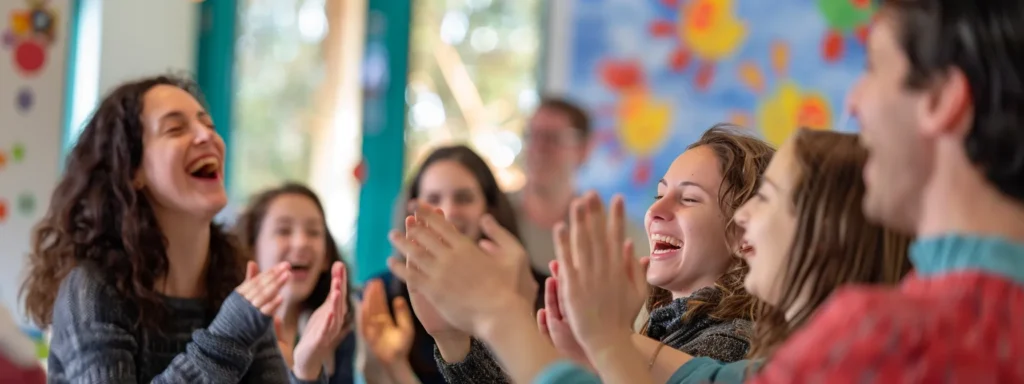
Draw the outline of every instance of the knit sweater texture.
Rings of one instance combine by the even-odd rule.
[[[62,281],[54,307],[50,353],[48,360],[48,382],[54,384],[67,383],[84,384],[185,383],[193,384],[220,383],[327,383],[323,374],[319,381],[301,381],[293,376],[282,358],[271,324],[271,317],[264,315],[238,293],[232,293],[215,314],[210,314],[204,299],[163,298],[168,312],[159,331],[135,325],[138,312],[104,280],[104,273],[94,265],[84,264],[77,267]]]

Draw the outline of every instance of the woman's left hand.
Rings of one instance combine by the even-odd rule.
[[[331,269],[331,287],[327,300],[313,312],[303,332],[299,342],[294,349],[294,360],[293,371],[296,377],[302,380],[314,380],[319,376],[325,361],[329,360],[345,335],[344,320],[348,311],[346,298],[347,292],[347,279],[344,265],[340,262],[335,262]]]

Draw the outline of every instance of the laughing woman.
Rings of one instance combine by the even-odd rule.
[[[291,277],[282,290],[283,303],[275,315],[275,329],[284,358],[289,367],[308,365],[304,360],[317,356],[326,357],[322,363],[331,384],[352,384],[354,379],[352,370],[356,344],[355,334],[349,331],[353,328],[353,306],[350,298],[344,298],[344,313],[341,319],[345,337],[333,340],[337,343],[320,346],[313,342],[317,339],[301,337],[318,307],[329,298],[332,272],[332,268],[342,268],[341,256],[337,245],[326,224],[325,212],[317,195],[305,185],[291,183],[264,191],[255,196],[236,224],[236,231],[244,248],[254,258],[261,270],[266,270],[281,262],[287,262],[291,267]],[[346,287],[345,292],[351,292],[350,287]]]
[[[223,179],[225,144],[217,133],[193,83],[183,79],[160,76],[123,84],[103,99],[69,155],[65,170],[51,198],[47,214],[35,230],[28,277],[22,289],[28,312],[39,326],[49,327],[52,336],[48,366],[49,383],[279,383],[323,380],[320,363],[286,368],[273,333],[271,316],[283,302],[278,292],[291,274],[284,263],[259,273],[213,219],[227,202]],[[327,344],[341,333],[342,290],[340,277],[334,276],[329,299],[312,334],[319,344]]]

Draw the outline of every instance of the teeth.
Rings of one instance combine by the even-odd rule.
[[[219,161],[213,157],[206,157],[196,162],[189,168],[188,173],[194,173],[206,167],[211,167],[211,172],[215,172],[219,171],[220,167]]]
[[[663,242],[671,245],[677,247],[682,247],[683,243],[680,239],[673,237],[665,235],[659,234],[653,234],[650,238],[652,245],[656,242]]]

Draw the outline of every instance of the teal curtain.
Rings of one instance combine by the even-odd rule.
[[[401,187],[404,162],[404,133],[406,116],[405,90],[407,82],[411,13],[411,0],[368,0],[366,47],[362,69],[364,105],[363,110],[363,159],[366,172],[366,177],[361,189],[356,239],[356,280],[361,283],[374,276],[386,271],[386,259],[393,252],[386,236],[392,225],[393,209]]]
[[[235,48],[237,13],[237,0],[202,1],[196,6],[199,13],[199,31],[196,60],[196,79],[205,96],[211,115],[219,133],[230,148],[233,129],[233,102],[235,63]],[[226,186],[230,192],[232,185],[232,158],[229,152],[224,165]]]

